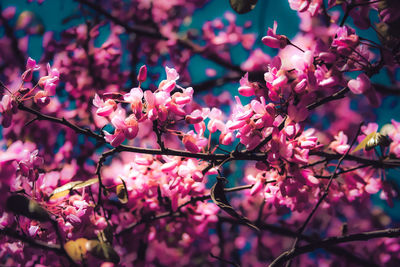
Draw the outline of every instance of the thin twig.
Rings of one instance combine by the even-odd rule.
[[[164,218],[171,216],[172,217],[176,217],[180,215],[181,213],[181,209],[186,206],[190,204],[194,204],[198,201],[204,201],[212,198],[210,194],[206,194],[201,196],[193,197],[188,201],[178,206],[177,211],[173,212],[165,212],[150,218],[144,218],[138,221],[131,224],[124,229],[116,235],[120,235],[132,230],[134,228],[141,224],[155,221]],[[235,192],[243,190],[250,189],[255,185],[253,184],[249,185],[238,186],[236,187],[223,189],[227,193]],[[266,181],[265,184],[276,182],[275,180],[269,180],[271,181]]]
[[[300,255],[308,253],[316,250],[322,248],[329,248],[335,245],[349,242],[362,241],[366,241],[377,238],[393,238],[400,237],[400,228],[390,228],[392,229],[378,230],[379,231],[366,232],[355,234],[343,236],[330,237],[323,240],[312,243],[311,244],[299,247],[295,250],[287,251],[276,258],[273,265],[272,264],[269,266],[278,266],[291,259]],[[373,264],[371,263],[363,266],[369,266]]]
[[[9,21],[2,15],[2,7],[0,4],[0,21],[2,24],[4,28],[5,35],[11,40],[11,46],[10,46],[16,58],[17,63],[18,61],[18,66],[21,70],[25,70],[25,65],[26,59],[25,61],[25,56],[19,48],[18,41],[17,37],[15,36],[13,28],[9,25]]]
[[[18,105],[18,109],[26,111],[34,115],[36,115],[38,121],[39,120],[45,120],[53,122],[64,125],[70,128],[76,132],[94,138],[98,141],[105,142],[104,138],[99,134],[97,134],[92,131],[91,130],[82,128],[70,122],[64,118],[61,119],[43,114],[22,104],[23,103],[19,103]]]
[[[361,126],[363,125],[363,121],[359,126],[356,134],[352,141],[352,142],[349,148],[346,152],[346,153],[342,155],[337,164],[334,170],[324,191],[324,194],[321,196],[311,212],[306,219],[303,224],[298,230],[298,234],[293,244],[291,251],[295,251],[303,233],[308,224],[315,213],[324,200],[328,195],[330,187],[333,181],[337,171],[345,158],[349,153],[350,152],[352,147],[356,141],[358,136],[359,135],[361,131]],[[274,260],[270,265],[270,267],[275,266],[275,261],[277,260]],[[290,266],[291,261],[289,261],[288,264]]]
[[[369,266],[378,267],[378,265],[371,261],[363,258],[359,256],[354,252],[350,252],[344,248],[337,246],[333,245],[328,247],[322,247],[327,251],[339,257],[344,258],[350,262],[357,264],[364,267]],[[259,229],[278,235],[288,237],[296,237],[298,232],[293,231],[288,228],[276,225],[264,223],[265,222],[257,222],[256,225]],[[219,220],[227,223],[234,224],[245,225],[245,223],[230,217],[219,216]],[[319,242],[322,240],[313,236],[311,236],[302,234],[301,236],[302,240],[307,241],[305,242],[312,243]]]
[[[137,147],[122,145],[116,147],[113,153],[120,152],[130,152],[142,154],[161,155],[178,156],[188,158],[196,158],[209,161],[222,161],[230,157],[235,161],[239,160],[242,161],[262,161],[267,158],[267,154],[259,152],[243,152],[237,151],[231,154],[220,154],[198,153],[194,153],[182,150],[171,149],[167,148],[163,151],[160,149],[152,149]],[[102,135],[97,134],[90,130],[82,128],[64,118],[60,119],[55,117],[43,114],[20,103],[18,108],[37,116],[37,120],[46,120],[63,125],[73,130],[77,133],[85,135],[94,138],[101,144],[108,144]],[[352,155],[346,155],[344,160],[359,162],[357,163],[367,164],[372,167],[386,169],[400,167],[400,159],[395,159],[387,158],[379,160],[374,160]],[[339,159],[343,155],[320,151],[310,150],[309,155],[314,155],[322,157],[329,160]],[[268,136],[265,140],[269,140],[273,137]],[[208,166],[207,171],[212,167],[214,166]]]
[[[218,259],[218,260],[223,262],[226,263],[230,264],[236,267],[240,267],[240,265],[236,263],[225,259],[219,256],[213,255],[210,251],[210,256],[213,258]]]
[[[49,244],[48,242],[44,242],[39,240],[32,239],[27,236],[23,235],[12,229],[8,228],[2,228],[4,229],[0,229],[0,235],[4,235],[17,239],[34,247],[45,250],[46,251],[51,251],[56,253],[56,254],[64,256],[69,260],[70,266],[77,266],[73,260],[72,260],[66,252],[63,247],[57,244]],[[58,228],[56,228],[56,231],[58,231]],[[62,242],[62,240],[59,241]]]
[[[329,96],[322,98],[307,106],[308,111],[309,110],[312,110],[318,107],[331,101],[336,100],[343,98],[344,98],[346,93],[349,92],[349,88],[347,86],[339,91]]]
[[[60,255],[64,254],[62,249],[60,245],[54,244],[49,244],[48,242],[44,242],[39,240],[32,239],[24,235],[22,235],[16,231],[12,229],[8,228],[2,228],[4,229],[0,229],[0,234],[8,236],[22,241],[34,247],[42,249],[49,251],[52,251]]]
[[[122,26],[128,33],[133,33],[154,39],[164,40],[168,40],[168,38],[152,28],[147,27],[138,25],[132,26],[122,21],[118,18],[112,15],[100,6],[87,0],[76,0],[79,2],[87,6],[106,17],[108,19],[118,25]],[[177,39],[178,44],[189,49],[193,52],[199,54],[208,59],[222,66],[237,72],[242,73],[243,72],[240,66],[234,65],[229,62],[225,59],[220,57],[219,55],[212,51],[208,49],[202,47],[196,44],[192,41],[185,37],[181,37]]]

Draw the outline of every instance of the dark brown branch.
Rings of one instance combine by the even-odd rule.
[[[323,240],[311,243],[311,244],[299,247],[295,250],[287,251],[276,258],[274,262],[268,266],[279,266],[285,262],[298,256],[304,254],[314,251],[318,249],[322,248],[326,249],[338,244],[350,242],[361,241],[366,241],[377,238],[393,238],[400,237],[400,228],[392,228],[394,229],[378,230],[379,231],[366,232],[355,234],[343,236],[334,237],[330,237]]]
[[[373,86],[376,90],[377,91],[380,93],[388,95],[400,95],[400,88],[396,87],[390,87],[380,84],[374,83]]]
[[[8,228],[3,228],[5,229],[0,229],[0,234],[8,236],[22,241],[34,247],[46,250],[48,251],[52,251],[60,255],[64,255],[64,252],[60,246],[61,245],[53,244],[49,244],[49,243],[38,240],[32,239],[24,235],[22,235],[16,231],[12,229]]]
[[[259,152],[258,153],[252,152],[241,152],[237,151],[233,153],[229,154],[194,153],[186,151],[166,148],[164,150],[158,149],[152,149],[121,145],[110,152],[112,154],[123,151],[144,154],[179,156],[189,158],[196,158],[209,161],[223,161],[229,158],[234,161],[239,160],[258,161],[262,161],[267,158],[267,154]],[[18,106],[19,109],[26,111],[36,116],[38,120],[46,120],[69,127],[77,133],[86,135],[86,136],[94,138],[101,144],[107,144],[103,136],[95,133],[91,130],[82,128],[63,118],[62,119],[40,113],[40,112],[25,106],[21,102]],[[366,164],[372,167],[388,169],[400,167],[400,160],[388,158],[377,160],[369,159],[352,155],[346,155],[344,160],[354,161],[362,164]],[[320,151],[313,151],[311,150],[309,154],[319,156],[329,160],[339,159],[342,155]],[[271,137],[266,137],[266,140],[270,140]]]
[[[36,115],[38,121],[39,120],[45,120],[53,122],[64,125],[70,128],[76,132],[82,134],[86,135],[86,136],[94,138],[98,141],[105,143],[105,141],[103,137],[99,134],[97,134],[92,131],[91,130],[82,128],[70,122],[64,118],[61,119],[43,114],[38,111],[35,110],[28,107],[19,102],[18,107],[21,111],[22,110],[26,111],[34,115]]]
[[[222,262],[230,264],[236,267],[240,267],[240,265],[236,263],[225,259],[219,256],[213,255],[210,251],[210,256],[213,258],[217,259]]]
[[[308,111],[309,110],[312,110],[326,103],[331,102],[331,101],[340,99],[345,97],[345,95],[349,90],[349,88],[347,86],[339,91],[329,96],[322,98],[307,106]]]
[[[168,40],[168,37],[164,36],[159,32],[154,29],[139,25],[131,26],[126,23],[122,21],[118,18],[113,16],[108,12],[100,6],[88,0],[76,0],[80,3],[85,5],[89,7],[100,14],[101,14],[111,21],[118,25],[122,26],[128,33],[133,33],[141,35],[147,37],[155,39],[164,40]],[[214,52],[204,48],[196,44],[192,41],[186,37],[182,37],[177,40],[180,45],[189,49],[193,52],[199,54],[208,59],[222,66],[237,72],[243,73],[241,67],[232,64],[225,59],[220,57],[219,55]]]
[[[344,248],[337,246],[331,245],[333,246],[323,247],[325,250],[339,257],[344,257],[350,262],[357,264],[361,266],[371,266],[378,267],[378,265],[370,261],[358,256],[354,252],[350,252]],[[296,237],[298,232],[293,231],[288,228],[276,225],[271,224],[267,224],[263,222],[256,222],[256,226],[261,230],[268,231],[274,234],[287,237]],[[244,222],[239,221],[233,218],[224,217],[220,216],[219,219],[220,221],[229,223],[234,224],[245,225]],[[305,242],[312,243],[319,242],[322,240],[312,236],[302,234],[301,236],[302,240],[307,241]]]
[[[102,189],[105,189],[105,187],[102,182],[101,171],[101,169],[106,159],[110,156],[114,155],[117,151],[114,147],[113,149],[112,149],[101,154],[101,155],[97,164],[95,172],[98,178],[99,183],[98,196],[97,206],[101,206],[102,200]]]
[[[400,167],[400,159],[398,159],[386,158],[378,160],[369,159],[352,155],[347,155],[344,160],[359,162],[357,163],[367,164],[371,166],[372,167],[386,169],[391,168],[395,168]],[[335,160],[339,159],[343,155],[339,154],[338,154],[320,151],[310,151],[310,155],[314,155],[322,157],[327,159],[328,160]]]
[[[105,17],[116,24],[122,26],[127,32],[132,33],[140,34],[140,35],[155,39],[167,40],[168,38],[165,37],[158,32],[157,32],[153,30],[155,29],[142,26],[134,25],[136,26],[131,26],[125,23],[118,18],[113,16],[104,9],[99,5],[87,0],[77,0],[78,2],[87,6]]]
[[[371,166],[367,164],[362,164],[364,165],[360,165],[349,169],[343,170],[334,174],[334,178],[335,178],[342,174],[354,171],[360,169],[365,168]],[[331,176],[315,175],[316,178],[323,179],[330,179]]]
[[[19,48],[18,41],[17,37],[15,36],[13,28],[9,25],[8,21],[2,14],[2,7],[0,4],[0,20],[4,28],[5,34],[11,41],[11,48],[16,58],[17,63],[18,61],[18,66],[22,71],[25,70],[25,65],[26,61],[25,56]]]
[[[165,212],[151,218],[146,218],[134,223],[133,223],[126,228],[121,231],[121,232],[117,234],[120,235],[129,231],[141,224],[155,221],[163,218],[170,217],[176,217],[181,215],[181,209],[186,206],[190,204],[194,204],[198,201],[204,201],[212,198],[209,194],[201,196],[193,197],[188,201],[182,204],[178,207],[176,212]],[[251,184],[249,185],[238,186],[236,187],[223,189],[226,193],[235,192],[243,190],[250,189],[255,185]],[[272,181],[267,181],[266,184],[268,183],[277,182],[274,180],[270,180]]]

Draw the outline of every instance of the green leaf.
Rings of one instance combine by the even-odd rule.
[[[217,177],[217,181],[211,189],[210,194],[212,201],[220,208],[233,217],[244,223],[254,229],[258,231],[260,231],[258,227],[253,224],[250,220],[236,212],[235,210],[230,204],[227,199],[225,195],[224,186],[224,182],[226,179],[221,177]]]
[[[49,214],[46,209],[45,209],[39,204],[35,201],[25,196],[20,194],[16,194],[11,196],[7,198],[6,205],[7,209],[11,211],[16,214],[24,216],[28,218],[33,219],[39,221],[52,221],[52,220]]]
[[[254,9],[258,0],[229,0],[231,6],[234,11],[239,14],[244,14],[249,12]]]

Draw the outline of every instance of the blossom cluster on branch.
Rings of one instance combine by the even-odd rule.
[[[235,13],[227,12],[221,17],[204,23],[200,29],[181,29],[196,10],[208,1],[103,1],[77,0],[77,16],[68,17],[75,25],[60,32],[44,32],[36,14],[10,7],[0,9],[0,70],[1,87],[0,210],[0,263],[9,266],[228,266],[291,266],[399,266],[400,230],[390,216],[372,203],[371,198],[383,200],[390,210],[398,197],[397,186],[388,176],[400,166],[400,123],[394,119],[387,125],[377,125],[372,109],[381,107],[382,99],[399,95],[397,75],[400,56],[400,18],[395,0],[289,0],[289,5],[300,17],[300,31],[291,39],[280,33],[277,21],[261,40],[262,48],[256,46],[256,34],[252,33],[251,22],[238,26]],[[223,68],[222,75],[211,68],[206,68],[207,80],[193,85],[188,67],[195,54]],[[29,38],[41,34],[44,49],[41,58],[33,58],[28,54]],[[237,66],[232,51],[238,45],[246,51],[248,58]],[[215,96],[210,89],[229,83],[235,89]],[[374,76],[383,71],[388,77],[386,85],[377,83]],[[377,37],[364,37],[359,31],[370,28]],[[276,50],[274,56],[263,52],[267,46]]]

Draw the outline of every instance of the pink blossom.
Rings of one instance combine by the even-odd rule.
[[[93,105],[98,108],[97,109],[96,113],[97,115],[106,117],[110,115],[117,107],[117,105],[115,101],[111,99],[106,100],[106,102],[104,102],[96,93],[93,101]]]
[[[359,37],[356,35],[354,30],[347,26],[343,26],[343,27],[338,28],[335,39],[332,42],[332,47],[335,47],[340,54],[348,55],[348,54],[352,53],[353,49],[359,44]]]
[[[126,139],[124,138],[130,139],[134,139],[137,134],[139,129],[137,120],[134,114],[132,114],[125,118],[125,113],[122,109],[118,109],[113,115],[111,121],[112,125],[116,128],[114,134],[111,134],[106,131],[104,131],[106,141],[110,143],[112,146],[116,147],[120,145]]]
[[[290,6],[293,10],[297,10],[298,12],[302,12],[309,11],[312,16],[314,16],[317,14],[322,3],[322,0],[289,0],[289,4]]]
[[[284,70],[280,69],[281,67],[281,61],[279,57],[275,57],[268,68],[270,70],[264,74],[264,78],[266,82],[266,84],[269,90],[268,94],[269,98],[273,101],[279,101],[282,91],[283,87],[287,84],[288,80],[288,79]]]
[[[17,110],[16,109],[16,104],[15,102],[10,95],[4,94],[0,102],[0,112],[2,115],[2,126],[5,128],[7,128],[11,126],[13,114],[15,114]]]
[[[40,66],[37,65],[35,60],[30,57],[29,57],[26,64],[26,71],[22,74],[22,78],[25,82],[29,82],[32,80],[33,72],[40,69]]]
[[[57,68],[52,68],[51,70],[50,64],[47,64],[47,69],[48,75],[46,76],[41,77],[39,81],[39,85],[45,90],[49,97],[50,96],[54,96],[56,92],[56,87],[59,81],[59,76],[60,74]]]
[[[341,130],[335,137],[335,141],[332,142],[329,146],[330,148],[340,154],[342,154],[346,153],[350,146],[346,143],[348,142],[348,138]]]
[[[365,73],[361,73],[356,79],[353,79],[348,82],[348,86],[351,91],[355,94],[360,94],[364,93],[370,89],[371,85],[371,83],[368,77]]]
[[[182,137],[182,142],[187,150],[193,153],[197,153],[201,151],[201,150],[207,143],[207,139],[203,138],[201,134],[197,134],[193,131],[190,131]]]
[[[162,81],[159,86],[159,89],[166,92],[167,93],[169,93],[175,88],[176,82],[179,78],[179,74],[177,72],[174,68],[169,68],[167,65],[165,68],[167,79]]]
[[[248,80],[248,73],[246,73],[240,80],[240,86],[238,89],[239,94],[243,95],[244,96],[249,97],[255,94],[255,90],[251,83]]]
[[[274,23],[273,29],[269,28],[268,27],[267,36],[264,36],[262,39],[263,44],[272,48],[279,48],[283,49],[287,45],[289,44],[289,41],[287,37],[283,35],[280,35],[276,34],[277,27],[277,23],[275,20]]]
[[[130,102],[132,111],[139,120],[143,115],[142,111],[143,107],[143,104],[142,99],[144,95],[143,91],[139,88],[135,88],[137,87],[130,89],[130,92],[124,95],[124,100]]]

